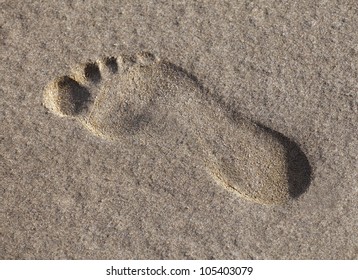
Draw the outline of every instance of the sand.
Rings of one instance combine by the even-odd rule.
[[[25,3],[13,1],[0,3],[0,70],[0,183],[0,259],[358,259],[358,142],[357,138],[358,108],[357,80],[358,76],[358,6],[352,1],[294,1],[288,3],[277,1],[176,1],[172,3],[128,1],[124,2],[90,1],[74,3]]]

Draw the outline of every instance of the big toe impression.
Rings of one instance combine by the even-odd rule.
[[[45,92],[44,97],[44,105],[54,113],[60,116],[68,116],[73,117],[78,115],[86,109],[86,105],[90,99],[90,94],[88,90],[73,79],[67,76],[63,76],[48,86]]]

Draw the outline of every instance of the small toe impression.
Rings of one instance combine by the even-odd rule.
[[[101,74],[98,66],[97,63],[94,63],[90,62],[92,63],[87,63],[84,68],[84,75],[86,79],[94,83],[98,83],[101,79]]]
[[[137,63],[137,59],[135,55],[120,55],[122,56],[118,56],[117,61],[119,64],[121,68],[121,72],[126,72],[128,70]]]
[[[145,66],[151,65],[152,64],[156,62],[157,62],[156,57],[152,54],[148,52],[142,52],[137,55],[137,61],[140,65]]]
[[[104,63],[107,68],[108,68],[110,72],[114,74],[118,72],[118,66],[117,59],[114,57],[108,57],[104,59]]]
[[[58,115],[63,116],[75,116],[80,114],[83,110],[87,108],[87,104],[90,100],[90,95],[89,91],[78,83],[78,82],[67,76],[63,76],[49,86],[45,93],[44,100],[44,105]]]

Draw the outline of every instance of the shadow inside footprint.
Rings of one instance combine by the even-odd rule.
[[[118,64],[115,57],[107,57],[109,58],[105,58],[104,63],[110,71],[114,74],[118,72]]]
[[[280,133],[269,128],[259,123],[258,126],[277,139],[286,150],[287,169],[288,181],[288,188],[290,197],[294,199],[297,198],[307,190],[311,182],[312,168],[305,154],[296,143],[291,140]]]
[[[67,76],[64,76],[59,79],[57,83],[58,89],[60,94],[55,98],[55,101],[58,105],[58,110],[64,115],[72,116],[77,115],[85,108],[87,103],[90,99],[90,93],[85,87],[81,86],[78,82]]]
[[[97,83],[101,80],[101,76],[99,68],[97,64],[95,63],[89,63],[85,66],[84,70],[84,74],[86,79],[92,81],[93,83]]]

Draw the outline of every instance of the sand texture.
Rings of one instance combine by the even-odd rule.
[[[182,1],[103,1],[65,2],[6,1],[0,3],[0,95],[0,259],[358,259],[358,4],[352,1]]]

